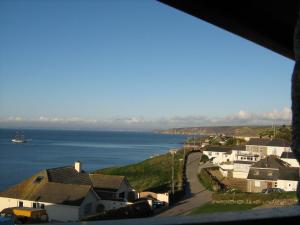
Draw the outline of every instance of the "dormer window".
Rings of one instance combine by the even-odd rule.
[[[34,181],[34,183],[40,183],[43,179],[45,177],[41,176],[40,176],[36,177],[36,179]]]
[[[268,176],[272,176],[273,175],[272,171],[269,171],[268,174]]]

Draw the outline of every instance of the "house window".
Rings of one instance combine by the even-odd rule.
[[[275,182],[274,185],[275,188],[277,188],[277,182]]]
[[[45,205],[43,204],[41,204],[40,207],[41,209],[45,209]]]
[[[260,187],[260,181],[255,181],[254,186],[256,187]]]
[[[268,173],[268,176],[272,176],[273,174],[270,170]]]
[[[119,192],[119,198],[123,199],[125,196],[125,192],[121,192],[120,194]]]
[[[19,201],[18,204],[19,207],[23,207],[23,201]]]
[[[40,176],[36,177],[36,179],[34,181],[34,183],[40,183],[43,179],[45,177],[41,176]]]
[[[32,207],[35,208],[37,208],[37,204],[36,203],[32,203]]]

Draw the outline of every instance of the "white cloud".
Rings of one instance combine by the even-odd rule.
[[[212,117],[200,115],[188,116],[179,116],[167,118],[163,117],[164,118],[149,119],[142,117],[128,117],[114,118],[99,120],[91,118],[84,118],[74,117],[66,118],[54,117],[40,116],[36,118],[26,119],[19,116],[11,116],[5,119],[0,119],[0,127],[10,127],[22,125],[32,127],[56,127],[69,128],[114,129],[123,129],[127,130],[134,129],[162,129],[178,127],[216,126],[229,125],[268,125],[274,122],[278,124],[289,124],[291,121],[291,108],[285,107],[281,110],[273,110],[268,112],[258,113],[253,113],[242,110],[233,114],[221,117]]]

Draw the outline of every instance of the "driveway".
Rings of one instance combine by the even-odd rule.
[[[199,151],[195,153],[191,153],[188,158],[187,163],[186,173],[187,179],[187,186],[185,196],[185,198],[168,209],[157,215],[157,217],[168,216],[182,215],[187,213],[193,209],[198,207],[212,200],[212,196],[211,192],[205,189],[201,184],[198,179],[197,175],[199,170],[203,167],[207,167],[207,165],[201,165],[199,168],[199,163],[202,155]]]

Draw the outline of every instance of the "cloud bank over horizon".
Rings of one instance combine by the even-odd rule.
[[[104,119],[94,119],[74,117],[68,118],[53,117],[41,116],[37,118],[25,118],[21,116],[10,116],[6,118],[0,116],[0,128],[12,128],[21,129],[25,128],[58,129],[87,129],[110,130],[144,130],[165,129],[183,127],[219,126],[242,125],[269,125],[274,123],[279,125],[284,124],[291,124],[291,110],[289,107],[285,107],[281,110],[274,110],[257,114],[258,113],[253,113],[242,110],[236,113],[221,117],[213,117],[200,115],[188,116],[178,116],[167,118],[162,117],[153,119],[145,118],[141,116],[133,117],[127,117]]]

